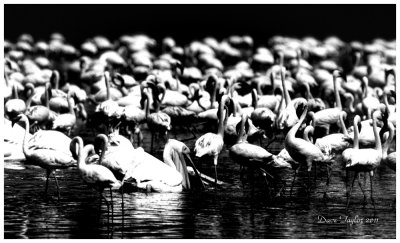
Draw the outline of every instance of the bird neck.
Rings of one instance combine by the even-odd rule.
[[[251,95],[252,99],[252,105],[255,111],[256,108],[257,110],[258,101],[258,97],[256,89],[252,89]]]
[[[314,127],[310,125],[308,125],[305,129],[303,135],[303,139],[311,143],[314,143],[313,138],[314,131]]]
[[[67,94],[67,100],[69,112],[70,114],[75,115],[75,114],[72,102],[72,96],[73,92],[71,89]]]
[[[228,95],[224,95],[221,99],[218,110],[218,134],[222,136],[222,138],[224,134],[224,130],[227,123],[228,117],[228,113],[229,109],[227,106],[227,102],[228,104],[228,105],[232,103],[231,100],[231,99]]]
[[[308,111],[308,105],[306,104],[304,108],[303,112],[299,120],[290,130],[287,135],[288,138],[293,139],[295,138],[295,134],[296,134],[301,125],[304,121]]]
[[[28,93],[28,97],[25,104],[26,104],[26,110],[28,110],[30,108],[31,104],[34,94],[34,88],[33,86],[29,86],[28,91],[29,92],[31,93]]]
[[[357,115],[358,116],[354,117],[353,125],[354,131],[353,145],[353,149],[359,149],[359,130],[358,125],[360,122],[360,117]]]
[[[383,157],[386,158],[388,153],[388,150],[392,141],[393,141],[394,136],[394,132],[395,130],[393,124],[390,122],[388,122],[389,134],[389,135],[384,144],[383,143],[382,151]]]
[[[170,143],[171,142],[167,142],[167,144],[165,146],[163,153],[163,157],[164,163],[165,163],[171,167],[175,169],[176,169],[176,166],[174,162],[172,157],[173,147]]]
[[[49,101],[51,94],[50,96],[51,92],[51,86],[48,82],[46,85],[45,92],[45,105],[48,109],[49,107]]]
[[[342,129],[342,133],[346,136],[348,136],[348,132],[346,128],[346,126],[344,120],[344,116],[347,114],[344,112],[345,111],[341,112],[339,117],[340,121],[341,129]]]
[[[286,86],[285,77],[285,71],[282,65],[281,68],[281,78],[283,90],[283,95],[285,99],[286,104],[286,108],[289,103],[290,101],[290,96]]]
[[[311,93],[309,84],[306,82],[304,82],[303,85],[305,86],[306,92],[306,99],[308,100],[313,99],[313,97]]]
[[[377,119],[375,114],[377,114],[375,111],[372,115],[372,119],[373,129],[375,140],[375,149],[379,151],[382,151],[382,146],[381,141],[377,127],[376,119]]]
[[[106,88],[106,98],[108,101],[111,97],[110,92],[110,84],[109,79],[107,73],[108,75],[107,71],[105,74],[104,72],[104,76]]]
[[[337,85],[338,79],[338,75],[335,75],[334,73],[333,78],[333,82],[335,97],[337,107],[341,110],[342,110],[342,106],[340,98],[339,91]]]
[[[23,152],[26,157],[30,157],[32,154],[28,146],[28,141],[29,126],[29,122],[28,118],[24,115],[22,117],[22,121],[24,122],[25,126],[25,130],[23,142],[22,147],[23,145]]]
[[[354,103],[354,97],[351,93],[347,93],[345,94],[346,100],[346,106],[352,114],[353,113],[355,112]]]
[[[14,84],[13,87],[14,99],[19,99],[17,86]]]
[[[210,107],[211,109],[214,108],[214,105],[216,101],[217,92],[217,88],[218,84],[217,81],[213,81],[214,86],[213,87],[212,92],[210,97],[211,105]]]

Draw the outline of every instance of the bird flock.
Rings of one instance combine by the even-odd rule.
[[[367,202],[366,190],[360,181],[361,175],[370,175],[370,197],[374,207],[373,186],[375,169],[384,166],[396,170],[395,136],[396,132],[395,40],[388,41],[378,38],[366,43],[357,41],[345,42],[333,36],[320,41],[310,36],[301,39],[278,36],[256,42],[249,36],[234,35],[221,40],[211,37],[180,45],[170,36],[158,41],[144,34],[124,35],[112,41],[103,36],[90,37],[79,46],[72,46],[61,33],[53,33],[47,41],[35,40],[30,34],[22,34],[14,43],[5,39],[4,46],[5,54],[4,77],[1,90],[4,97],[5,160],[19,157],[46,170],[45,197],[51,175],[55,179],[59,199],[60,191],[56,175],[57,170],[75,167],[84,182],[98,191],[108,207],[114,208],[103,194],[105,189],[118,190],[122,196],[132,190],[162,192],[179,192],[186,190],[216,188],[223,183],[218,178],[218,166],[225,166],[219,159],[220,151],[229,151],[229,158],[240,167],[241,179],[247,168],[248,173],[261,173],[267,184],[276,183],[277,173],[290,168],[294,171],[290,192],[290,197],[300,171],[304,170],[308,176],[307,193],[312,189],[311,174],[317,167],[326,166],[327,179],[323,194],[326,199],[334,165],[353,177],[347,194],[347,209],[356,179]],[[200,172],[191,158],[192,150],[197,158],[214,167],[214,179]],[[177,129],[185,129],[195,143],[190,149],[184,142],[169,138],[177,134]],[[279,154],[270,153],[267,148],[280,136],[284,138]],[[151,132],[150,151],[143,149],[144,128]],[[162,158],[156,158],[154,151],[164,147]],[[286,191],[286,182],[282,181],[282,185],[277,196]],[[201,134],[198,129],[200,125],[208,132]]]

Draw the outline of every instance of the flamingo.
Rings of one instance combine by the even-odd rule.
[[[270,172],[272,168],[277,168],[281,169],[286,168],[291,168],[290,164],[284,160],[277,156],[272,154],[263,148],[256,145],[250,144],[246,141],[249,130],[249,122],[247,114],[242,114],[241,120],[237,125],[237,132],[239,135],[237,140],[235,144],[229,149],[229,154],[233,161],[243,166],[249,167],[253,169],[259,169],[267,181],[266,176],[267,174],[272,177],[268,172]]]
[[[252,91],[252,106],[255,108],[250,112],[250,117],[255,127],[256,127],[263,130],[268,138],[272,138],[273,133],[273,129],[275,125],[276,116],[274,112],[268,108],[266,107],[259,107],[258,104],[257,91],[254,89]]]
[[[73,106],[72,95],[72,91],[69,91],[68,94],[67,99],[68,101],[69,113],[61,114],[56,117],[53,122],[52,127],[53,130],[57,130],[64,131],[69,135],[71,134],[71,129],[75,126],[76,122],[76,115]]]
[[[160,132],[158,133],[165,135],[167,138],[167,131],[171,129],[171,120],[170,116],[165,113],[160,111],[160,100],[158,96],[158,94],[157,87],[150,82],[146,82],[145,87],[151,87],[153,91],[153,98],[155,110],[155,112],[151,113],[150,114],[149,107],[150,104],[149,99],[150,101],[149,95],[145,92],[142,93],[143,97],[143,101],[147,100],[146,106],[145,108],[146,110],[145,115],[146,113],[146,118],[147,124],[149,128],[152,132],[151,147],[151,151],[153,151],[153,147],[155,132]]]
[[[370,175],[371,199],[375,208],[375,203],[373,197],[373,182],[374,170],[381,163],[382,157],[382,149],[381,142],[377,128],[376,117],[377,111],[374,111],[372,115],[372,120],[375,139],[375,148],[371,148],[361,149],[359,148],[358,135],[359,137],[358,125],[361,119],[358,115],[355,116],[354,121],[354,139],[353,148],[349,148],[343,151],[342,155],[343,159],[346,163],[346,170],[355,172],[351,187],[348,196],[346,209],[348,208],[350,201],[351,194],[353,189],[354,183],[357,176],[360,172],[369,172]],[[364,195],[364,203],[366,200],[365,193]],[[362,188],[360,182],[359,183],[361,190]]]
[[[310,184],[310,174],[312,167],[313,163],[326,163],[330,162],[331,158],[329,155],[323,153],[320,148],[311,143],[304,140],[300,138],[296,138],[295,135],[299,129],[305,118],[307,114],[308,109],[308,105],[306,104],[300,119],[295,126],[292,127],[286,136],[284,144],[287,151],[291,158],[300,163],[300,167],[295,171],[294,178],[292,184],[292,189],[294,184],[298,171],[302,165],[306,165],[307,167],[309,186]]]
[[[49,97],[48,89],[45,89],[46,101],[45,106],[41,105],[30,106],[31,102],[30,103],[31,99],[28,99],[27,109],[26,110],[25,114],[28,118],[28,119],[34,123],[30,125],[35,129],[32,130],[36,130],[40,127],[41,128],[45,128],[47,124],[51,121],[50,108],[49,110],[48,95]]]
[[[121,185],[120,181],[117,180],[112,172],[106,167],[95,163],[87,164],[88,156],[90,153],[94,153],[94,149],[93,145],[87,145],[83,148],[83,142],[82,138],[78,137],[74,137],[71,142],[70,149],[72,153],[77,159],[78,171],[81,177],[85,183],[94,188],[98,191],[101,197],[106,203],[108,210],[109,208],[109,203],[103,194],[104,188],[110,188],[110,193],[112,193],[111,189],[120,189]],[[78,145],[78,152],[76,155],[76,148],[75,150],[76,142]],[[104,149],[102,153],[104,153]]]
[[[363,80],[362,85],[363,93],[361,103],[358,105],[361,105],[363,114],[368,118],[366,119],[371,119],[372,110],[377,109],[379,108],[380,102],[378,99],[379,98],[374,97],[368,90],[368,79],[367,77],[363,77],[362,82]]]
[[[326,134],[329,134],[330,125],[333,124],[337,123],[339,120],[340,114],[343,108],[341,102],[339,92],[337,85],[338,79],[339,77],[343,76],[341,72],[337,70],[336,69],[333,73],[333,82],[334,90],[336,105],[337,107],[325,109],[317,112],[316,113],[312,112],[309,113],[312,119],[312,124],[315,129],[318,125],[320,127],[324,127],[326,130]]]
[[[386,138],[382,148],[382,163],[385,164],[391,169],[395,171],[396,171],[396,152],[391,152],[393,153],[388,154],[388,152],[390,145],[393,140],[395,132],[395,130],[394,125],[390,122],[388,122],[388,126],[389,132],[388,137],[384,136],[384,138]]]
[[[13,85],[13,90],[14,98],[9,100],[5,103],[4,110],[6,115],[11,119],[12,119],[18,115],[25,112],[26,108],[26,103],[21,99],[19,99],[17,87],[16,85]]]
[[[46,180],[45,195],[47,195],[48,185],[48,179],[52,173],[56,183],[58,199],[60,199],[60,191],[57,179],[54,173],[55,170],[60,169],[65,169],[76,165],[76,162],[72,156],[71,152],[64,147],[63,149],[57,149],[57,145],[62,141],[68,140],[70,138],[63,138],[63,134],[59,135],[54,131],[44,131],[41,133],[32,137],[28,143],[27,137],[29,129],[29,122],[28,118],[23,114],[17,115],[17,120],[20,120],[25,123],[25,131],[24,138],[22,146],[23,148],[23,152],[27,160],[32,163],[41,167],[46,170]],[[61,136],[60,140],[56,139]]]
[[[219,113],[218,130],[217,134],[211,133],[207,133],[203,135],[198,139],[196,140],[195,147],[196,157],[202,157],[205,155],[212,156],[214,165],[215,175],[215,188],[217,185],[217,171],[218,157],[223,147],[224,143],[224,133],[225,127],[227,123],[228,117],[228,109],[225,105],[226,101],[230,99],[228,95],[224,95],[221,100],[219,107]]]
[[[346,139],[349,135],[345,126],[344,120],[347,115],[346,112],[342,111],[339,118],[342,130],[342,133],[338,133],[330,134],[321,138],[316,139],[315,144],[318,147],[323,151],[328,148],[329,150],[325,152],[331,151],[331,152],[336,154],[340,154],[346,149],[350,147],[350,143]]]
[[[94,116],[95,116],[94,119],[98,118],[99,120],[104,122],[106,126],[106,133],[108,134],[113,131],[114,128],[112,127],[115,121],[115,119],[118,113],[119,107],[118,103],[115,101],[111,99],[110,93],[109,72],[107,71],[105,72],[104,73],[104,77],[106,85],[106,100],[99,104],[96,108]]]
[[[286,87],[284,76],[285,70],[283,66],[281,66],[281,78],[283,90],[283,95],[286,106],[284,109],[280,110],[278,115],[276,119],[276,125],[279,130],[283,130],[285,134],[297,123],[299,119],[296,113],[297,108],[300,106],[304,106],[307,102],[304,98],[298,98],[294,100],[291,100],[288,91]],[[280,106],[284,105],[283,104],[283,101],[282,100]]]

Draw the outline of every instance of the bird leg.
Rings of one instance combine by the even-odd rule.
[[[46,199],[47,195],[48,187],[49,179],[50,173],[51,175],[51,170],[46,170],[46,182],[44,196]]]
[[[271,192],[269,182],[267,178],[267,174],[268,174],[264,169],[260,168],[259,169],[261,173],[264,178],[266,185],[266,187],[268,191],[268,197],[271,198]]]
[[[214,163],[215,177],[215,188],[217,188],[217,166],[218,158],[216,155],[214,158]]]
[[[113,222],[114,215],[113,204],[113,196],[111,187],[109,188],[110,194],[111,206],[110,204],[111,208],[111,213],[112,219],[111,217],[112,224]]]
[[[108,227],[109,225],[110,211],[109,213],[110,206],[108,201],[102,192],[100,192],[101,199],[103,199],[105,201],[107,208],[107,215]],[[100,201],[100,206],[101,204],[101,200]]]
[[[55,175],[55,172],[52,172],[54,178],[56,183],[57,191],[58,200],[60,200],[60,190],[57,178]]]
[[[318,163],[314,162],[314,183],[316,187],[317,173],[317,164]]]
[[[327,179],[326,186],[324,191],[324,195],[323,197],[324,199],[327,198],[327,192],[329,187],[331,174],[332,174],[332,169],[330,165],[328,163],[327,166]]]
[[[374,178],[373,173],[373,171],[371,171],[370,174],[370,180],[371,194],[371,200],[373,204],[375,210],[375,202],[373,196],[373,176]]]
[[[358,174],[358,178],[357,180],[360,188],[362,192],[364,197],[364,201],[363,204],[365,205],[367,204],[367,200],[366,196],[365,191],[360,180],[360,178],[361,174],[359,172]],[[365,179],[365,174],[364,177]],[[365,183],[364,184],[365,186]]]
[[[351,194],[353,189],[354,183],[358,175],[358,172],[355,172],[354,177],[352,181],[352,182],[349,194],[347,199],[347,203],[346,210],[347,211],[349,205]]]
[[[297,175],[300,168],[300,167],[294,171],[294,175],[291,186],[290,193],[290,198],[292,196],[292,192],[293,188]]]

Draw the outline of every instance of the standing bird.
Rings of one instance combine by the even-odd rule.
[[[322,152],[318,147],[311,143],[303,139],[294,137],[296,134],[304,120],[307,114],[308,109],[308,105],[305,105],[303,112],[299,120],[296,125],[291,128],[287,135],[285,139],[285,147],[289,154],[292,159],[300,163],[299,168],[295,171],[294,178],[292,184],[292,189],[296,178],[298,171],[302,165],[306,165],[308,174],[308,182],[310,187],[310,174],[312,167],[313,163],[325,163],[329,162],[331,158],[327,155]]]
[[[235,145],[232,146],[229,150],[229,154],[233,161],[241,165],[241,167],[244,166],[251,168],[252,170],[256,169],[260,170],[265,179],[267,174],[272,178],[274,177],[268,173],[274,168],[291,168],[290,164],[285,161],[277,156],[270,153],[262,147],[256,145],[250,144],[246,141],[249,130],[249,123],[247,114],[242,114],[241,121],[238,123],[236,128],[239,135]]]
[[[218,157],[223,147],[224,143],[224,133],[225,127],[227,123],[228,117],[228,109],[225,105],[230,99],[228,95],[224,95],[221,99],[221,101],[219,104],[219,110],[218,115],[219,119],[218,124],[218,130],[217,134],[211,133],[207,133],[202,136],[196,141],[195,146],[196,157],[201,157],[205,155],[213,156],[213,160],[215,172],[215,188],[217,185],[217,171]]]
[[[57,186],[58,199],[60,199],[60,191],[57,179],[53,172],[57,169],[65,169],[74,166],[76,163],[70,151],[65,149],[64,150],[51,148],[52,145],[46,146],[43,140],[47,136],[41,135],[42,139],[36,137],[32,137],[30,141],[34,140],[38,141],[38,146],[35,146],[36,144],[32,142],[29,143],[27,140],[27,136],[29,129],[29,121],[26,115],[21,114],[17,116],[17,121],[22,120],[25,124],[25,133],[23,143],[23,152],[27,160],[35,165],[39,166],[46,169],[46,182],[45,195],[47,195],[48,183],[49,176],[53,173],[54,178]],[[55,136],[49,139],[48,143],[56,142],[57,137]]]
[[[345,149],[342,154],[343,159],[346,163],[346,170],[355,172],[351,187],[348,196],[346,210],[348,207],[355,180],[359,172],[369,172],[370,174],[371,200],[375,208],[375,203],[373,197],[373,183],[374,169],[378,167],[381,162],[382,158],[382,149],[381,142],[377,128],[377,122],[376,124],[377,115],[376,115],[378,111],[374,111],[372,115],[372,119],[373,127],[375,138],[375,148],[359,149],[358,137],[359,133],[358,129],[358,125],[361,119],[358,115],[354,118],[354,143],[353,148]],[[365,193],[364,195],[364,201],[366,201]],[[362,190],[360,182],[359,183]]]
[[[331,124],[336,124],[339,120],[340,115],[343,108],[342,106],[338,88],[338,78],[343,76],[341,72],[337,70],[336,69],[333,73],[333,83],[336,106],[336,107],[326,109],[319,111],[315,113],[311,111],[309,113],[312,119],[312,124],[314,128],[321,127],[325,128],[325,134],[329,134],[329,131]]]
[[[90,153],[94,153],[94,149],[93,145],[87,145],[83,148],[83,142],[82,138],[78,137],[74,137],[71,142],[70,149],[73,155],[77,160],[78,167],[78,171],[81,177],[85,183],[94,188],[98,191],[101,197],[106,203],[108,210],[109,208],[109,203],[103,194],[104,188],[110,188],[110,194],[112,188],[118,189],[122,184],[118,181],[110,170],[104,166],[95,163],[87,164],[86,162]],[[78,145],[78,152],[76,152],[76,142]],[[102,151],[102,155],[105,153]]]

